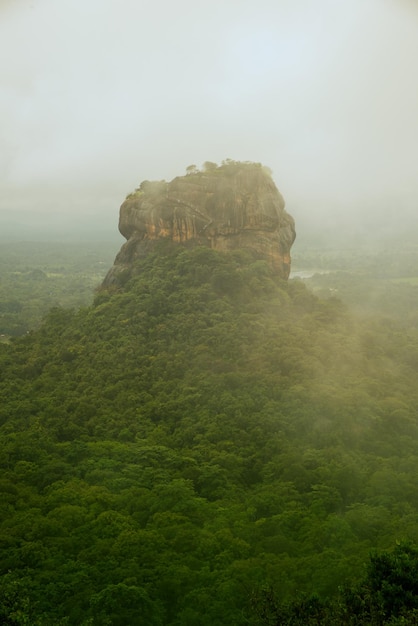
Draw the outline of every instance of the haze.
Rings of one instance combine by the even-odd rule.
[[[302,236],[311,228],[346,228],[348,232],[370,233],[370,229],[414,224],[418,201],[418,9],[415,0],[319,0],[200,1],[117,0],[0,0],[1,137],[0,172],[2,237],[22,238],[52,228],[58,237],[79,228],[91,231],[117,234],[118,209],[125,196],[144,179],[170,179],[185,172],[187,165],[228,159],[260,161],[268,165]]]

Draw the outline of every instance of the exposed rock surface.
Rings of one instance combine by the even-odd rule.
[[[104,287],[120,283],[130,275],[136,260],[147,254],[156,240],[165,238],[184,245],[203,245],[222,251],[228,251],[240,248],[252,250],[258,258],[266,260],[282,278],[287,279],[290,271],[290,250],[295,238],[294,219],[284,210],[284,201],[272,179],[268,169],[257,163],[226,161],[219,167],[212,163],[206,163],[203,172],[190,165],[187,176],[177,177],[170,182],[160,181],[152,182],[144,181],[136,191],[128,196],[120,208],[119,230],[127,240],[116,257],[115,262],[104,281]]]

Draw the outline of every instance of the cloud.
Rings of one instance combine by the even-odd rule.
[[[321,0],[319,4],[301,0],[220,1],[182,0],[170,4],[166,0],[138,1],[95,0],[58,3],[54,0],[0,2],[0,90],[1,140],[0,179],[3,200],[17,208],[39,207],[52,189],[66,189],[67,196],[85,194],[86,199],[106,188],[113,203],[145,178],[170,178],[180,173],[188,164],[227,158],[260,160],[270,166],[290,208],[326,216],[337,211],[355,211],[357,206],[383,207],[388,198],[398,198],[399,205],[409,206],[417,200],[418,83],[414,64],[418,54],[418,19],[413,0],[354,0],[349,3]],[[74,202],[69,202],[67,210],[74,210]]]

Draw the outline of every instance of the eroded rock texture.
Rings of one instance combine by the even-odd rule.
[[[189,167],[187,176],[177,177],[170,182],[160,181],[154,182],[144,181],[134,193],[130,194],[120,208],[119,231],[127,239],[116,258],[115,263],[104,281],[104,287],[119,283],[130,274],[136,260],[147,254],[156,240],[165,238],[184,245],[203,245],[222,251],[227,251],[239,248],[252,250],[258,258],[266,260],[282,278],[287,279],[290,271],[290,250],[295,238],[294,219],[284,210],[284,201],[272,179],[269,170],[260,164],[228,161],[219,167],[210,163],[202,172]]]

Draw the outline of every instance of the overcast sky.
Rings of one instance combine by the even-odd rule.
[[[101,213],[117,225],[118,209],[125,196],[144,179],[170,179],[185,172],[187,165],[228,159],[260,161],[269,166],[300,232],[312,217],[331,222],[337,216],[355,214],[362,221],[367,214],[404,215],[418,213],[418,0],[0,0],[0,160],[1,212],[22,218],[36,213],[60,215]]]

